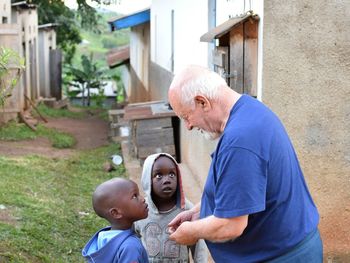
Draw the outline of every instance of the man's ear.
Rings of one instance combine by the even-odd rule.
[[[118,208],[111,208],[109,211],[110,215],[114,218],[117,219],[121,219],[123,216],[121,212]]]
[[[211,104],[209,100],[204,96],[200,95],[196,95],[194,98],[194,99],[196,106],[198,106],[204,110],[205,111],[209,111],[207,110],[211,109]]]

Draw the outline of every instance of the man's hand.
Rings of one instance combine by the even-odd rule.
[[[176,231],[172,233],[169,237],[172,240],[179,244],[190,246],[188,245],[194,245],[198,240],[198,238],[193,234],[195,233],[191,233],[192,227],[193,224],[187,220],[177,227]]]
[[[199,219],[199,212],[197,211],[189,210],[179,213],[168,225],[169,229],[168,230],[170,234],[174,233],[179,227],[181,224],[187,221],[194,221]]]

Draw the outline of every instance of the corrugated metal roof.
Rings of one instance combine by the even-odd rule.
[[[19,2],[11,3],[12,8],[13,7],[26,8],[36,8],[37,6],[37,5],[29,3],[26,2],[28,1],[23,1]]]
[[[200,41],[203,42],[210,42],[214,39],[220,38],[220,37],[224,35],[230,31],[235,27],[243,23],[249,19],[259,20],[259,16],[250,12],[249,12],[245,14],[245,15],[237,17],[232,18],[212,29],[200,37]]]
[[[113,68],[126,63],[129,61],[130,55],[130,50],[129,46],[126,46],[126,47],[115,50],[110,51],[107,55],[106,60],[107,58],[107,62],[110,68]]]
[[[131,27],[151,21],[150,20],[150,9],[148,8],[131,14],[108,21],[109,24],[111,28],[111,31],[113,31],[125,28]]]
[[[38,25],[38,29],[40,30],[41,29],[45,30],[46,29],[51,29],[56,27],[60,25],[57,23],[47,23],[49,24],[44,24]]]

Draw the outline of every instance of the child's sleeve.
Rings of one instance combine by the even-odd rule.
[[[128,240],[128,242],[124,242],[122,246],[120,248],[118,254],[118,263],[148,263],[148,256],[146,251],[142,245],[140,240],[136,240],[136,238],[133,239],[135,240]]]
[[[194,245],[190,247],[191,252],[194,263],[207,263],[208,261],[208,252],[207,247],[204,240],[198,240],[198,242]]]

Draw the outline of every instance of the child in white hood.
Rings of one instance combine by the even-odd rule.
[[[162,262],[166,263],[173,262],[190,262],[189,253],[190,249],[194,263],[204,262],[208,263],[208,256],[206,246],[203,240],[198,241],[196,245],[190,246],[180,245],[169,239],[168,224],[174,217],[182,211],[190,209],[193,205],[185,198],[183,190],[180,170],[177,162],[172,156],[166,153],[149,155],[144,162],[141,183],[149,209],[148,218],[135,222],[135,231],[141,235],[142,242],[148,252],[149,262]]]

